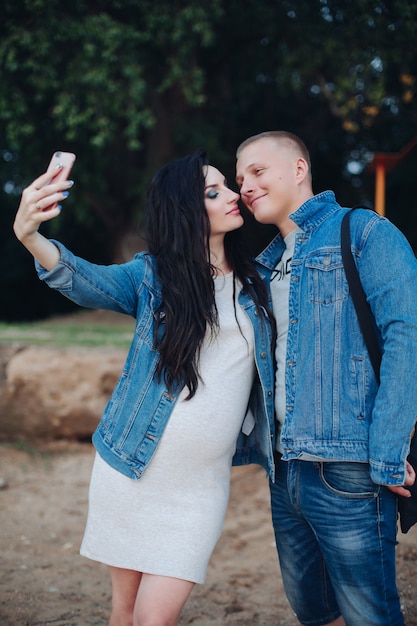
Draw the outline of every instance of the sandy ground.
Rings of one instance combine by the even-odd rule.
[[[8,445],[0,445],[0,512],[1,536],[0,626],[106,626],[110,602],[110,586],[106,567],[83,558],[78,553],[86,516],[88,484],[94,453],[90,445],[65,442],[41,449],[21,449]],[[225,528],[211,561],[206,584],[195,588],[181,618],[181,625],[191,624],[195,626],[259,625],[294,626],[298,623],[287,604],[278,568],[270,517],[268,487],[264,470],[252,466],[233,470],[231,497]],[[399,534],[398,559],[398,582],[407,626],[417,626],[417,602],[414,591],[417,572],[417,528],[405,535]]]

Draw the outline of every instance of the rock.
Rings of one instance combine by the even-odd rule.
[[[4,345],[0,350],[0,440],[12,441],[19,439],[57,439],[61,438],[83,440],[89,439],[96,427],[104,408],[121,373],[128,350],[123,349],[94,347],[95,348],[51,348],[34,346],[13,348]]]

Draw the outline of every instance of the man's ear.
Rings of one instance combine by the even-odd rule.
[[[297,167],[296,175],[299,183],[303,182],[309,174],[309,167],[307,162],[304,158],[300,157],[299,157],[296,162],[296,169]]]

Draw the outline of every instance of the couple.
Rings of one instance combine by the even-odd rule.
[[[38,232],[41,223],[58,216],[72,182],[48,182],[51,174],[43,174],[24,190],[14,226],[15,234],[35,258],[39,278],[82,306],[109,309],[131,315],[137,320],[134,335],[123,371],[92,439],[97,451],[90,484],[89,513],[80,554],[109,565],[112,584],[112,608],[109,626],[175,626],[195,583],[204,583],[208,561],[221,533],[228,501],[231,464],[259,463],[269,474],[273,523],[285,590],[301,625],[404,625],[395,579],[396,499],[416,478],[406,459],[416,416],[415,382],[417,365],[417,268],[414,256],[403,235],[388,221],[366,211],[357,211],[352,226],[352,245],[359,271],[382,337],[381,383],[378,387],[356,319],[341,262],[340,225],[344,212],[331,191],[313,195],[309,154],[302,140],[290,133],[276,130],[251,137],[238,148],[236,170],[241,199],[260,223],[277,225],[279,234],[255,262],[245,254],[238,234],[243,222],[238,206],[239,197],[200,151],[162,167],[151,180],[146,199],[146,233],[149,249],[123,265],[99,266],[75,256],[61,243],[47,239]]]

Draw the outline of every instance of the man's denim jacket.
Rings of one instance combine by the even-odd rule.
[[[155,452],[180,392],[180,387],[169,395],[163,382],[159,382],[155,373],[159,356],[154,347],[154,331],[156,318],[161,301],[161,287],[155,271],[154,258],[148,253],[137,254],[132,261],[124,264],[107,266],[95,265],[75,256],[59,242],[54,241],[61,253],[61,259],[57,266],[49,272],[36,263],[39,277],[50,286],[80,305],[86,307],[107,309],[131,315],[136,319],[135,332],[122,373],[93,436],[93,442],[98,452],[107,463],[122,473],[134,479],[140,478]],[[271,329],[265,313],[259,316],[254,303],[243,289],[238,296],[239,304],[248,316],[254,329],[255,357],[257,373],[250,397],[247,416],[244,421],[233,460],[234,465],[257,463],[266,469],[270,476],[274,476],[273,450],[274,446],[274,373]]]
[[[376,484],[401,485],[405,478],[405,463],[412,431],[417,415],[417,261],[405,237],[386,219],[369,211],[357,209],[351,219],[352,248],[362,283],[379,330],[382,351],[381,382],[378,387],[358,323],[342,264],[340,240],[341,220],[346,211],[338,205],[332,192],[326,191],[308,200],[289,217],[304,231],[297,234],[291,272],[289,298],[289,322],[286,359],[286,413],[281,435],[285,459],[297,459],[304,453],[321,459],[369,462],[371,477]],[[257,260],[264,267],[265,279],[271,273],[286,247],[279,233]]]

